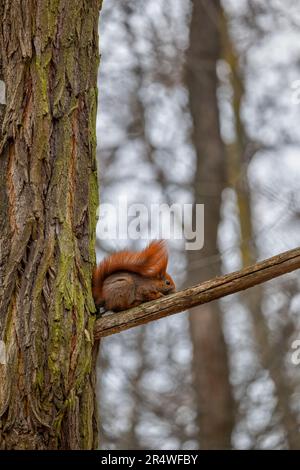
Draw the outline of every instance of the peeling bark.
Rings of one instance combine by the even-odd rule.
[[[69,2],[65,0],[6,0],[1,3],[2,15],[0,38],[0,51],[7,97],[0,146],[0,337],[6,344],[8,363],[0,366],[0,449],[90,449],[98,446],[95,395],[95,363],[97,345],[93,344],[94,309],[90,281],[95,258],[94,250],[96,211],[98,203],[97,176],[95,154],[96,145],[95,124],[97,100],[98,38],[98,14],[102,3],[98,0]]]

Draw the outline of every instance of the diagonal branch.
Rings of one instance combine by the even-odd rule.
[[[238,271],[206,281],[198,285],[191,287],[157,300],[145,303],[137,307],[117,313],[112,313],[97,320],[95,324],[94,335],[96,340],[122,331],[131,328],[165,317],[220,298],[249,288],[269,280],[300,268],[300,248],[296,248],[267,259]]]

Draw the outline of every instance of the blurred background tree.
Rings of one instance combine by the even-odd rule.
[[[205,203],[205,248],[198,252],[185,252],[182,240],[170,240],[170,270],[178,286],[191,285],[300,245],[299,224],[300,204],[298,187],[300,174],[298,125],[300,114],[298,95],[300,75],[300,10],[295,0],[270,0],[267,5],[258,0],[186,0],[128,0],[104,2],[100,23],[102,59],[100,74],[100,103],[98,117],[99,163],[101,167],[101,202],[117,202],[126,198],[129,202],[162,203]],[[267,284],[196,309],[188,316],[184,313],[104,339],[98,365],[100,369],[99,398],[102,420],[102,448],[121,449],[197,449],[201,448],[272,449],[300,449],[299,404],[300,381],[299,368],[291,362],[292,342],[299,337],[299,275],[295,272]],[[98,249],[99,259],[112,250],[128,246],[131,241],[99,240]]]

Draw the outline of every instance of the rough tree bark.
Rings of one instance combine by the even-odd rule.
[[[0,338],[6,343],[7,365],[0,365],[0,449],[90,449],[98,445],[95,395],[95,362],[97,346],[93,344],[94,308],[90,283],[92,269],[95,259],[94,251],[96,210],[98,203],[97,177],[95,155],[96,142],[95,123],[97,100],[98,38],[98,19],[101,0],[79,0],[75,2],[64,0],[1,0],[0,5],[1,19],[0,48],[6,92],[6,107],[2,129],[0,161]]]
[[[225,185],[225,161],[224,146],[220,136],[217,91],[218,84],[216,72],[216,65],[221,56],[220,31],[221,8],[219,0],[194,0],[190,31],[190,44],[187,53],[187,83],[190,99],[190,106],[194,129],[193,138],[197,156],[197,165],[195,177],[195,202],[204,204],[205,208],[205,246],[199,253],[189,252],[188,285],[216,277],[220,272],[219,256],[217,241],[222,191]],[[194,373],[198,406],[199,444],[201,449],[230,448],[232,430],[234,423],[234,409],[229,374],[226,345],[223,337],[222,320],[218,303],[214,302],[194,309],[190,316],[191,334],[194,352]]]

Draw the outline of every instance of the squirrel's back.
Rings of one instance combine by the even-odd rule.
[[[148,278],[158,278],[164,275],[166,272],[168,261],[168,255],[165,243],[164,241],[152,241],[144,250],[137,252],[125,250],[114,253],[103,260],[94,271],[93,278],[93,294],[96,304],[101,304],[103,283],[108,276],[121,271],[135,273]]]

